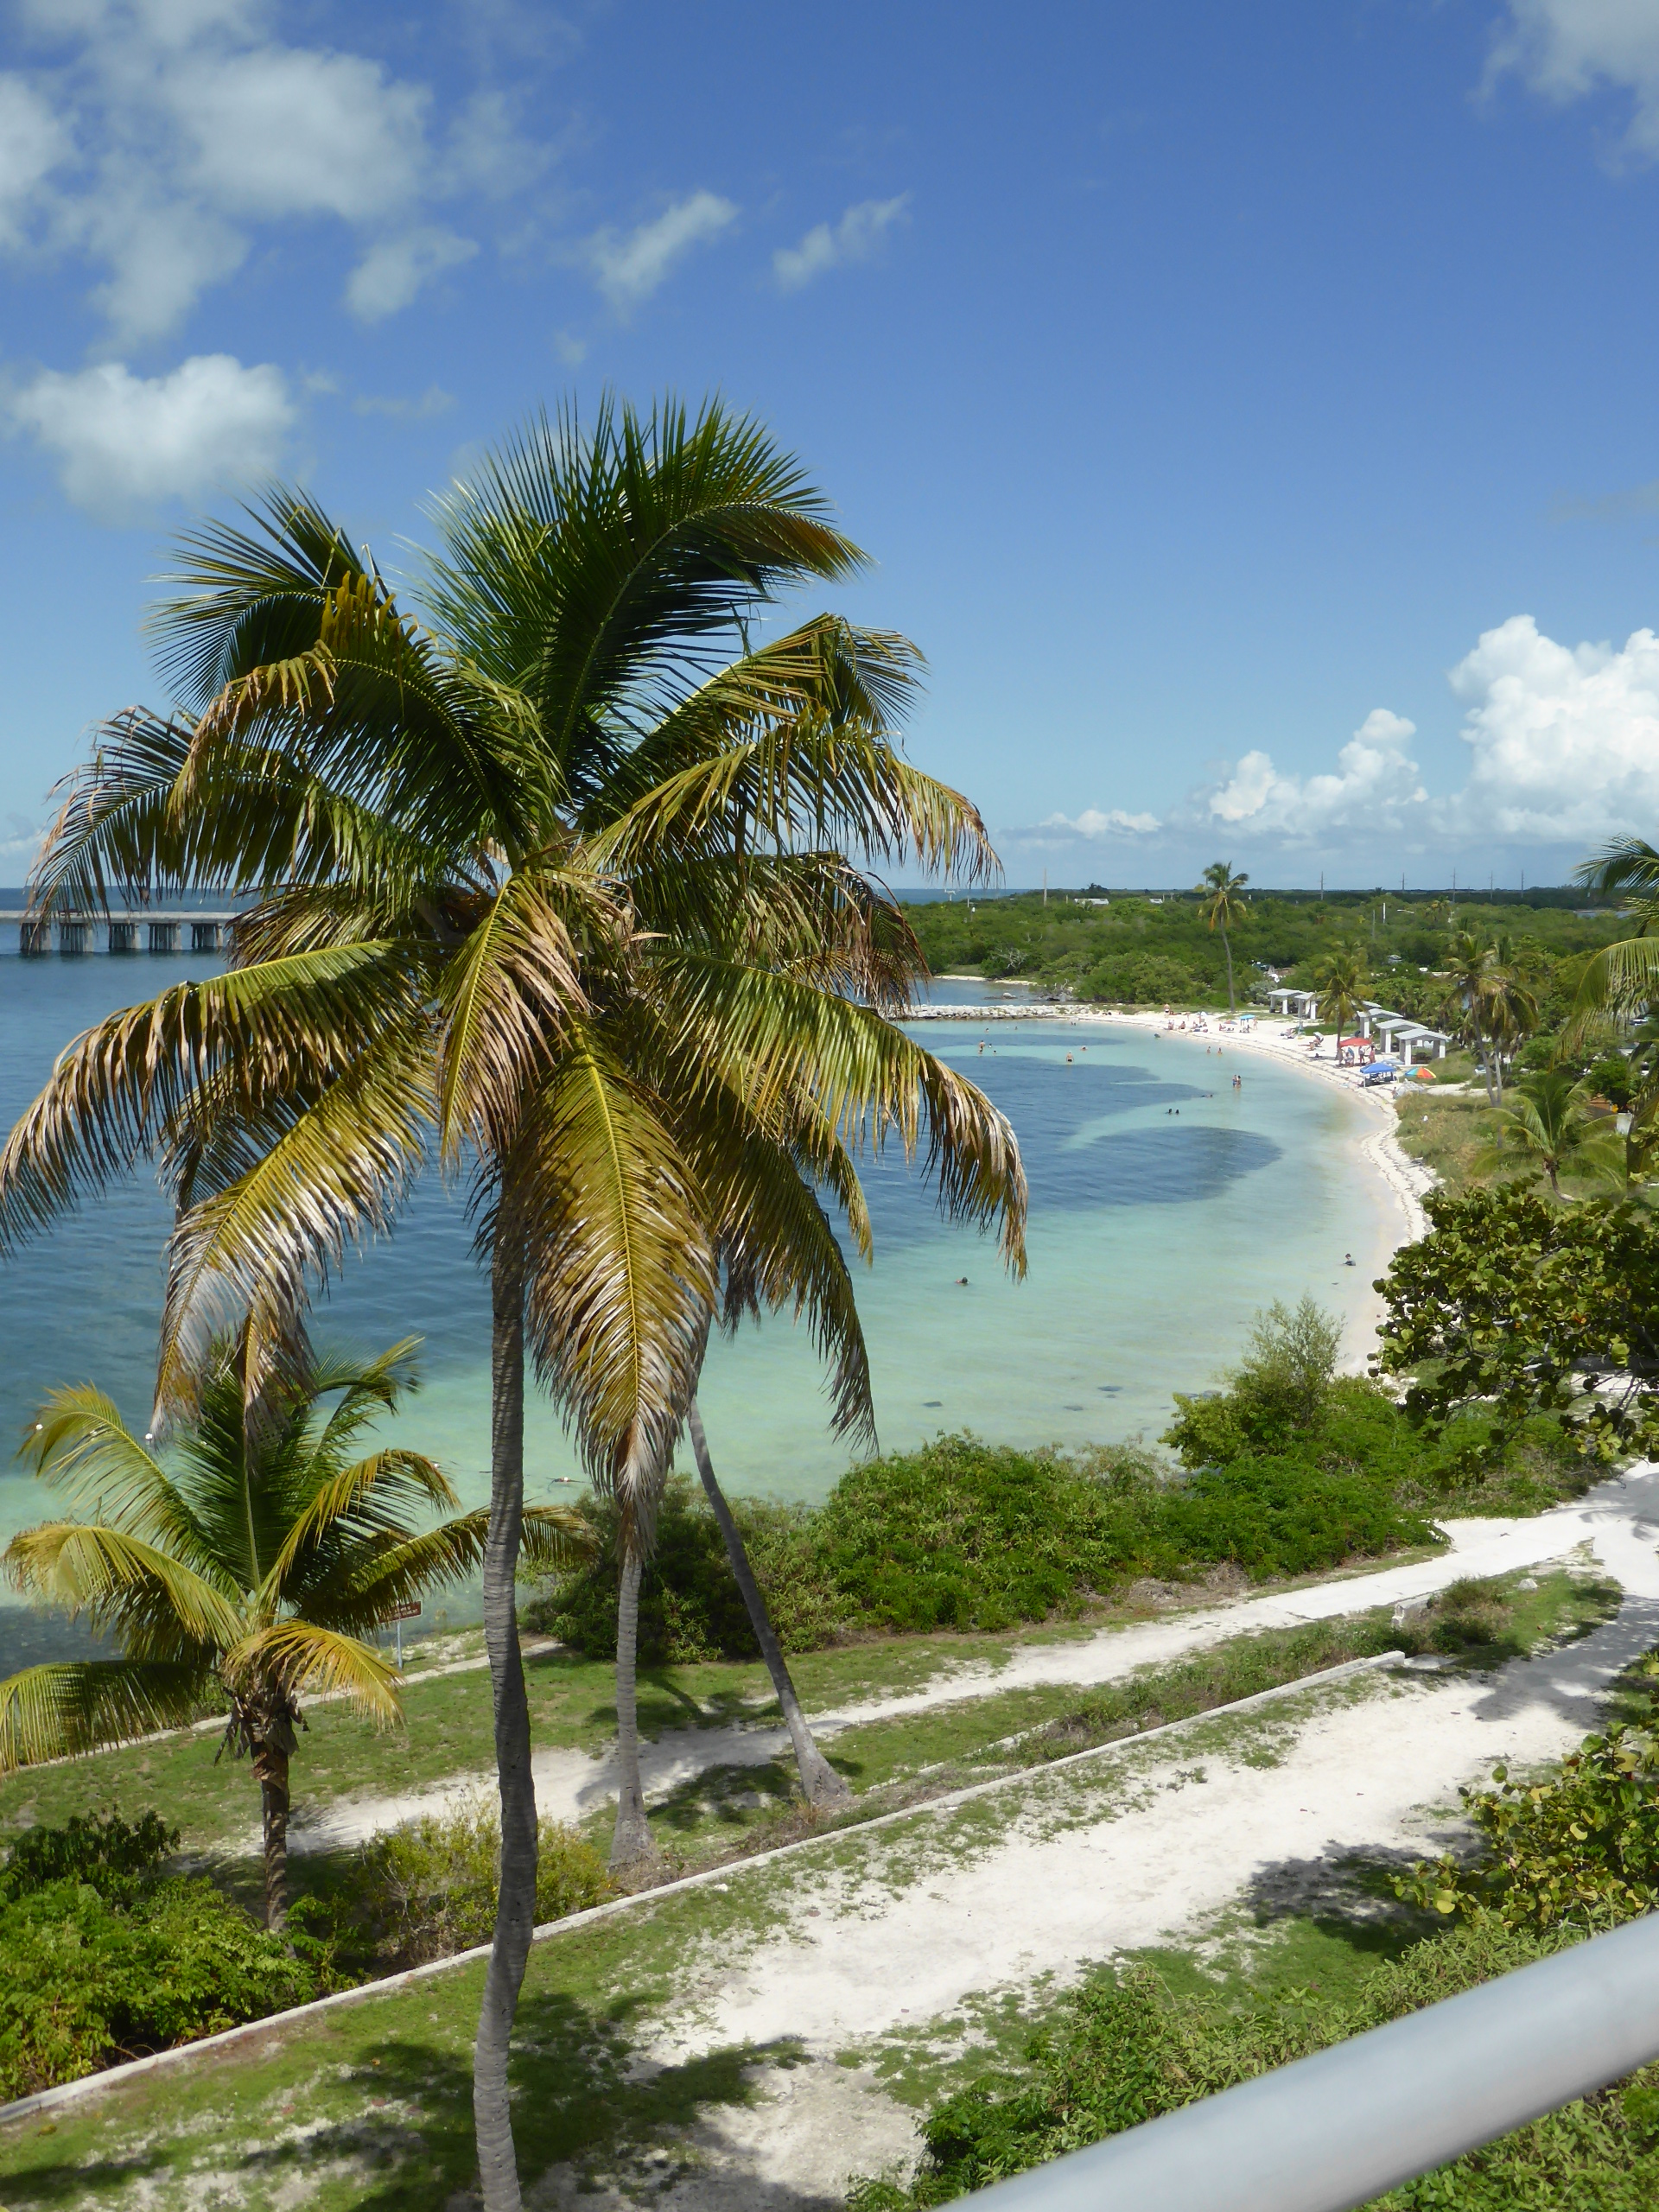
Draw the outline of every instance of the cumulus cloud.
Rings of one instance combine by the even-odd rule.
[[[259,226],[300,221],[341,223],[367,244],[347,300],[354,312],[374,317],[409,305],[429,275],[477,250],[429,221],[435,203],[468,194],[498,200],[534,181],[553,154],[518,134],[506,96],[487,89],[473,92],[435,137],[435,92],[362,54],[284,43],[271,35],[263,0],[24,0],[39,33],[54,48],[49,67],[0,76],[0,246],[87,261],[106,272],[92,295],[120,346],[173,330],[205,291],[241,266]]]
[[[377,321],[408,306],[433,277],[474,257],[479,251],[476,242],[437,228],[427,227],[374,245],[353,272],[346,286],[346,302],[354,315],[365,322]]]
[[[1659,10],[1648,0],[1509,0],[1509,16],[1495,37],[1488,64],[1487,84],[1507,73],[1517,74],[1530,90],[1563,106],[1605,87],[1630,94],[1632,112],[1620,152],[1635,160],[1659,159]]]
[[[47,370],[10,397],[12,423],[55,458],[65,493],[74,503],[103,519],[120,520],[168,497],[194,498],[225,481],[247,481],[275,468],[295,414],[282,371],[270,365],[248,366],[223,353],[193,357],[168,374],[148,378],[136,376],[122,363],[105,363],[71,375]]]
[[[1607,643],[1566,647],[1541,633],[1532,616],[1520,615],[1483,634],[1476,648],[1450,672],[1451,687],[1467,709],[1462,733],[1473,754],[1467,782],[1442,810],[1446,828],[1467,834],[1474,827],[1516,841],[1587,842],[1637,829],[1649,836],[1659,816],[1659,638],[1650,629],[1637,630],[1617,650]]]
[[[588,243],[588,255],[602,293],[620,313],[642,302],[658,289],[679,261],[696,246],[717,238],[736,219],[739,211],[734,204],[707,190],[699,190],[632,231],[620,234],[609,228],[599,232]]]
[[[1396,826],[1405,810],[1420,804],[1427,797],[1408,748],[1416,725],[1386,709],[1374,709],[1338,753],[1337,772],[1303,777],[1278,771],[1267,752],[1255,749],[1242,757],[1224,782],[1205,795],[1204,811],[1214,823],[1268,833],[1282,842],[1306,842],[1329,838],[1333,832]]]
[[[799,289],[826,271],[844,264],[865,260],[874,253],[886,232],[906,214],[911,194],[906,194],[887,200],[867,200],[848,207],[835,227],[823,221],[808,232],[795,247],[778,249],[772,256],[773,276],[783,290]]]

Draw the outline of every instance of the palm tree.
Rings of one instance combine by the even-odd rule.
[[[1503,1059],[1537,1026],[1538,1004],[1522,971],[1531,963],[1505,937],[1483,945],[1471,931],[1457,931],[1448,941],[1446,963],[1450,986],[1445,1001],[1447,1014],[1481,1063],[1491,1104],[1503,1105]]]
[[[1357,1019],[1363,1009],[1362,994],[1367,980],[1367,966],[1362,949],[1340,944],[1322,957],[1313,971],[1320,1019],[1331,1022],[1335,1031],[1334,1041],[1339,1061],[1341,1042],[1344,1028]]]
[[[1511,1163],[1529,1165],[1543,1170],[1557,1198],[1563,1197],[1560,1178],[1564,1173],[1616,1180],[1622,1177],[1625,1158],[1611,1116],[1588,1111],[1589,1084],[1569,1068],[1557,1066],[1535,1077],[1521,1078],[1511,1095],[1512,1103],[1487,1115],[1488,1141],[1474,1163],[1481,1172],[1490,1172]]]
[[[3,1555],[5,1570],[25,1595],[86,1618],[121,1643],[120,1658],[33,1666],[0,1682],[0,1770],[93,1749],[147,1730],[179,1725],[219,1703],[227,1708],[224,1748],[249,1758],[262,1798],[265,1924],[279,1929],[285,1921],[289,1774],[304,1694],[343,1693],[356,1709],[386,1725],[397,1718],[399,1675],[366,1638],[413,1598],[469,1579],[483,1556],[487,1516],[476,1510],[427,1528],[416,1525],[459,1502],[439,1468],[418,1454],[391,1447],[354,1457],[364,1431],[415,1383],[410,1339],[367,1363],[308,1357],[247,1416],[243,1373],[233,1347],[217,1347],[192,1421],[159,1456],[130,1431],[111,1399],[89,1384],[57,1390],[43,1407],[21,1455],[79,1511],[16,1535]],[[550,1565],[568,1560],[585,1540],[576,1515],[552,1507],[529,1515],[525,1548]]]
[[[1236,1013],[1230,935],[1230,928],[1242,925],[1248,918],[1248,906],[1242,895],[1249,880],[1247,873],[1232,874],[1230,862],[1219,861],[1206,866],[1198,888],[1201,894],[1200,912],[1212,933],[1219,927],[1223,938],[1228,976],[1230,1015]]]
[[[429,1154],[471,1172],[493,1288],[492,1501],[483,1572],[504,1827],[498,1923],[474,2063],[480,2166],[489,2211],[518,2204],[505,2086],[506,2049],[534,1914],[535,1812],[512,1588],[523,1517],[522,1418],[526,1346],[578,1434],[591,1474],[622,1506],[625,1595],[649,1548],[653,1508],[721,1300],[719,1261],[760,1163],[785,1156],[853,1218],[857,1143],[925,1148],[948,1211],[1001,1227],[1009,1263],[1020,1264],[1024,1189],[1010,1130],[977,1091],[887,1020],[920,963],[901,912],[842,851],[982,877],[996,865],[975,810],[905,761],[894,733],[918,659],[906,642],[823,617],[751,651],[747,621],[785,582],[848,573],[862,557],[823,519],[823,502],[756,427],[709,406],[694,423],[668,406],[645,422],[607,408],[585,437],[573,420],[534,425],[445,505],[429,600],[444,628],[420,626],[315,503],[273,493],[246,531],[213,524],[187,541],[182,589],[158,616],[164,662],[189,711],[118,717],[69,794],[34,886],[41,907],[183,886],[257,893],[226,976],[177,988],[77,1039],[0,1157],[0,1244],[29,1233],[139,1156],[159,1155],[177,1204],[157,1396],[188,1404],[193,1343],[224,1308],[246,1313],[255,1384],[348,1242],[385,1230]],[[845,1299],[817,1240],[755,1272],[756,1298],[805,1310],[835,1363],[833,1419],[855,1427],[867,1404]],[[619,1741],[626,1760],[633,1724],[626,1652],[619,1666]],[[619,1851],[644,1835],[637,1786],[619,1808]]]

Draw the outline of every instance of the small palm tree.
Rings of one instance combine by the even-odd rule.
[[[1362,997],[1367,981],[1367,968],[1363,952],[1357,947],[1344,944],[1335,947],[1319,961],[1313,973],[1320,1019],[1332,1024],[1338,1059],[1344,1028],[1357,1019],[1364,1003]]]
[[[1482,1064],[1491,1105],[1503,1104],[1503,1058],[1537,1027],[1538,1006],[1523,972],[1530,964],[1525,953],[1504,937],[1484,945],[1471,931],[1457,931],[1448,941],[1446,969],[1450,980],[1445,1008],[1457,1032]]]
[[[40,1525],[16,1535],[3,1556],[9,1576],[27,1596],[82,1616],[120,1642],[119,1658],[31,1667],[0,1683],[0,1772],[187,1721],[219,1701],[228,1708],[223,1748],[250,1758],[262,1801],[266,1925],[280,1929],[285,1917],[289,1775],[303,1694],[342,1693],[357,1710],[387,1726],[398,1717],[398,1674],[367,1638],[410,1599],[474,1576],[483,1554],[488,1516],[483,1509],[422,1529],[416,1524],[460,1501],[432,1461],[397,1447],[352,1456],[364,1430],[414,1384],[410,1338],[367,1363],[300,1357],[288,1379],[249,1408],[237,1351],[220,1345],[201,1384],[197,1414],[166,1449],[172,1471],[127,1427],[111,1400],[89,1384],[60,1389],[46,1402],[20,1455],[86,1515]],[[525,1548],[554,1567],[586,1541],[574,1514],[556,1508],[526,1510]]]
[[[1230,935],[1230,928],[1242,925],[1248,917],[1248,906],[1242,894],[1249,880],[1246,873],[1232,874],[1230,862],[1217,861],[1206,867],[1198,888],[1202,895],[1200,911],[1212,933],[1218,928],[1223,938],[1227,967],[1230,1015],[1236,1013]]]
[[[1561,1173],[1618,1180],[1624,1172],[1624,1152],[1611,1116],[1588,1110],[1589,1084],[1569,1067],[1558,1067],[1520,1081],[1512,1093],[1510,1105],[1495,1109],[1485,1117],[1489,1139],[1474,1162],[1481,1173],[1527,1163],[1545,1172],[1554,1196],[1561,1198]]]

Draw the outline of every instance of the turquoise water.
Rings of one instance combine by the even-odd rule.
[[[1236,1353],[1253,1314],[1269,1300],[1311,1292],[1358,1322],[1391,1220],[1376,1179],[1352,1159],[1352,1142],[1370,1126],[1357,1100],[1303,1073],[1243,1052],[1208,1054],[1200,1040],[1108,1024],[975,1023],[969,1007],[962,1021],[925,1025],[928,1047],[972,1074],[1015,1123],[1032,1189],[1028,1277],[1016,1285],[1001,1271],[994,1242],[941,1223],[921,1182],[891,1159],[868,1173],[878,1255],[859,1282],[882,1446],[906,1447],[943,1428],[1025,1443],[1156,1439],[1175,1391],[1205,1387]],[[148,1175],[130,1180],[0,1266],[0,1438],[19,1439],[42,1394],[63,1381],[96,1381],[136,1420],[147,1412],[167,1209]],[[440,1460],[469,1503],[487,1492],[488,1302],[458,1205],[435,1185],[421,1191],[394,1240],[349,1266],[317,1332],[372,1350],[411,1332],[423,1338],[424,1387],[398,1426]],[[713,1346],[701,1398],[717,1468],[730,1488],[808,1499],[823,1495],[849,1460],[824,1427],[824,1401],[809,1339],[785,1319]],[[106,1012],[215,963],[207,957],[0,959],[0,1124],[16,1119],[72,1034]],[[575,1459],[550,1408],[532,1409],[528,1440],[531,1494],[555,1497]],[[0,1465],[0,1541],[50,1509],[33,1479]]]

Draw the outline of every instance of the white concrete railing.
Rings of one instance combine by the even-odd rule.
[[[1659,1915],[1655,1915],[993,2187],[971,2200],[988,2212],[1344,2212],[1659,2058]]]

